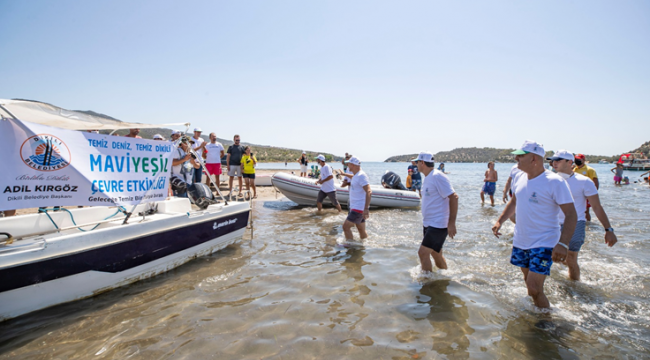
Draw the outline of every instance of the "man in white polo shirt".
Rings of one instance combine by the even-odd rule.
[[[202,157],[203,152],[206,145],[205,140],[201,137],[202,129],[200,128],[194,128],[194,135],[192,139],[193,143],[191,141],[191,146],[193,151],[195,152],[197,156]],[[202,166],[194,170],[194,183],[201,183],[203,171],[202,163],[199,158],[199,163]]]
[[[352,226],[356,226],[359,232],[361,240],[368,238],[365,227],[365,220],[369,218],[369,207],[372,193],[369,182],[369,178],[361,168],[361,162],[357,157],[352,157],[345,162],[350,170],[354,175],[350,181],[349,200],[348,205],[349,213],[343,225],[344,234],[348,242],[353,241]]]
[[[336,207],[339,213],[342,211],[341,207],[338,201],[336,196],[336,192],[334,184],[334,178],[333,173],[331,167],[325,162],[326,158],[322,155],[318,155],[316,159],[318,163],[321,167],[320,178],[316,183],[317,185],[321,185],[317,198],[317,205],[318,211],[322,211],[322,203],[326,196],[329,198],[332,205]]]
[[[598,191],[593,181],[589,177],[573,172],[574,155],[570,152],[566,150],[559,150],[551,157],[546,159],[553,161],[553,167],[556,171],[568,184],[574,200],[574,204],[577,215],[577,225],[569,244],[568,255],[564,263],[568,266],[570,280],[580,281],[580,269],[578,265],[578,255],[582,245],[584,244],[586,234],[585,230],[586,226],[586,209],[588,200],[599,220],[605,229],[605,243],[611,247],[617,242],[617,238],[599,199]],[[561,211],[559,217],[559,221],[562,227],[565,219]]]
[[[219,177],[222,173],[221,164],[221,160],[225,153],[224,147],[221,143],[217,142],[217,135],[213,132],[209,134],[210,139],[210,143],[205,145],[205,149],[204,156],[206,160],[205,163],[206,169],[211,177],[213,174],[216,178],[215,184],[219,184]]]
[[[521,268],[528,291],[536,306],[542,308],[550,307],[543,288],[545,278],[549,275],[553,261],[561,262],[566,259],[570,240],[575,230],[577,216],[570,190],[566,182],[558,175],[544,169],[545,150],[542,145],[528,139],[519,150],[514,151],[519,170],[523,171],[512,180],[512,197],[500,217],[491,229],[497,238],[501,235],[499,231],[503,223],[516,212],[517,221],[515,226],[511,259],[511,264]],[[557,219],[559,210],[565,215],[564,227],[561,229]]]
[[[431,257],[433,257],[436,267],[440,269],[447,269],[446,261],[442,253],[442,247],[448,235],[453,239],[456,234],[456,220],[459,198],[446,175],[441,171],[434,169],[434,156],[429,152],[421,152],[415,160],[419,171],[425,176],[421,189],[422,197],[423,239],[418,253],[423,271],[432,271]]]

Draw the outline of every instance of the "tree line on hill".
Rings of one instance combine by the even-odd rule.
[[[457,148],[450,151],[442,151],[433,155],[436,163],[444,162],[461,163],[486,163],[490,161],[505,163],[515,163],[515,157],[510,153],[516,149],[479,148],[474,147],[470,148]],[[596,155],[591,155],[585,154],[586,161],[592,163],[598,163],[601,159],[611,163],[617,161],[621,155],[608,156]],[[414,158],[419,154],[408,154],[389,157],[385,162],[407,162]],[[650,148],[650,142],[647,142],[637,149],[630,151],[644,154],[646,158],[649,156]],[[551,151],[546,153],[548,157],[552,156],[553,152]]]

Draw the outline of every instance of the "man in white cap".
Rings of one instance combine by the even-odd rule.
[[[160,134],[156,134],[153,136],[153,140],[163,141],[164,139]]]
[[[453,239],[456,234],[456,221],[459,198],[446,175],[441,171],[434,169],[434,158],[431,152],[421,152],[417,158],[413,160],[416,164],[420,173],[424,174],[425,178],[422,187],[422,198],[423,238],[418,254],[423,271],[432,271],[431,257],[433,257],[436,267],[440,269],[447,269],[446,261],[442,253],[442,247],[448,235]]]
[[[322,203],[326,196],[329,198],[332,205],[336,207],[339,213],[342,211],[341,207],[338,201],[336,196],[336,192],[334,184],[334,178],[332,170],[330,166],[325,162],[326,158],[322,155],[318,155],[316,159],[318,163],[321,167],[320,179],[316,183],[317,185],[321,185],[317,198],[317,205],[318,211],[322,211]]]
[[[192,145],[192,149],[200,159],[197,161],[202,165],[200,160],[202,157],[204,149],[206,145],[205,140],[201,137],[202,129],[198,127],[194,129],[194,134],[191,140],[193,141]],[[203,166],[195,169],[194,174],[194,179],[193,179],[195,183],[201,183],[203,170]]]
[[[573,198],[577,216],[577,222],[575,230],[569,244],[568,255],[564,263],[568,266],[570,280],[580,281],[580,269],[578,265],[578,254],[585,240],[586,216],[585,212],[587,201],[588,200],[599,220],[605,229],[605,243],[611,247],[617,242],[617,238],[599,199],[598,191],[594,183],[590,178],[573,171],[574,155],[570,152],[566,150],[559,150],[551,157],[546,159],[553,161],[553,167],[559,176],[563,178],[569,186]],[[559,212],[559,220],[562,227],[565,219],[563,212]]]
[[[566,261],[570,240],[576,228],[577,216],[570,190],[566,182],[558,175],[544,169],[545,150],[542,145],[527,139],[519,150],[514,151],[520,173],[512,181],[512,197],[491,230],[497,238],[501,235],[499,231],[503,223],[516,212],[516,222],[510,263],[521,268],[528,291],[536,306],[542,308],[550,307],[549,302],[544,293],[544,280],[549,275],[553,261]],[[558,222],[558,214],[561,210],[565,217],[563,229]]]
[[[177,130],[175,130],[171,133],[170,137],[170,141],[176,146],[180,145],[179,144],[179,141],[181,137],[181,131]]]
[[[347,242],[353,242],[352,226],[356,226],[359,232],[361,240],[368,238],[365,227],[365,222],[369,217],[369,207],[372,194],[369,182],[369,178],[361,168],[361,163],[359,159],[355,157],[351,157],[346,163],[353,174],[350,184],[348,208],[349,208],[349,213],[343,225],[343,229]]]
[[[209,136],[211,142],[205,145],[205,150],[204,155],[206,162],[205,166],[210,176],[214,175],[216,178],[215,184],[219,184],[219,177],[222,173],[221,164],[221,160],[225,154],[225,149],[221,143],[217,142],[217,136],[213,131]]]

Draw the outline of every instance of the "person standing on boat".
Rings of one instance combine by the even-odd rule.
[[[350,159],[350,155],[346,152],[344,157],[341,162],[343,166],[343,171],[344,173],[347,172],[348,168],[346,162],[346,161]]]
[[[326,158],[322,155],[318,155],[316,159],[318,163],[321,167],[320,178],[316,183],[317,185],[321,185],[317,198],[317,205],[318,211],[322,211],[322,203],[326,196],[329,198],[332,205],[336,207],[339,213],[342,211],[341,207],[338,201],[336,196],[336,192],[334,182],[334,176],[331,167],[325,162]]]
[[[411,185],[410,190],[415,191],[417,190],[420,196],[421,197],[422,197],[421,193],[422,181],[420,172],[416,163],[417,158],[411,160],[411,165],[407,167],[409,168],[407,169],[411,171]]]
[[[309,163],[306,152],[304,151],[303,151],[301,156],[297,161],[300,165],[301,168],[300,177],[305,177],[307,176],[308,168],[308,163]]]
[[[457,232],[456,227],[456,221],[459,198],[446,175],[442,171],[434,169],[434,158],[431,152],[421,152],[415,160],[419,171],[426,176],[422,186],[422,199],[423,239],[418,251],[422,271],[430,273],[433,269],[431,261],[432,256],[436,267],[440,269],[447,269],[446,261],[442,253],[442,247],[448,235],[453,239]]]
[[[193,151],[200,157],[202,157],[206,144],[205,140],[201,137],[202,129],[200,128],[195,128],[194,133],[191,144]],[[199,161],[200,167],[194,170],[193,181],[196,183],[201,183],[203,171],[203,167],[200,158]]]
[[[183,137],[180,139],[179,146],[174,150],[175,152],[173,158],[170,184],[171,184],[175,195],[181,197],[187,197],[187,188],[191,183],[192,185],[194,170],[200,167],[199,161],[191,155],[190,141],[189,137]]]
[[[369,209],[372,193],[370,186],[369,179],[365,172],[361,168],[361,163],[359,159],[355,157],[351,157],[346,163],[353,175],[350,181],[349,200],[348,204],[349,212],[347,217],[343,225],[343,229],[347,242],[353,241],[352,227],[356,226],[362,241],[368,237],[366,230],[365,222],[369,217]]]
[[[586,157],[582,154],[575,154],[575,164],[576,166],[573,171],[576,173],[580,174],[589,178],[594,182],[596,189],[599,189],[599,182],[596,171],[592,168],[586,165]],[[591,221],[590,208],[592,207],[587,199],[586,212],[585,210],[586,221]]]
[[[516,175],[512,183],[512,197],[492,228],[493,233],[497,238],[501,235],[499,231],[503,223],[516,212],[517,221],[515,225],[511,263],[521,268],[528,292],[537,307],[546,308],[550,307],[549,302],[544,293],[544,283],[554,261],[562,262],[566,260],[571,238],[575,231],[577,215],[570,189],[565,181],[558,175],[546,170],[544,166],[545,151],[542,145],[527,139],[519,150],[514,151],[521,174]],[[560,227],[557,216],[560,211],[565,215],[564,228]]]
[[[622,162],[621,164],[620,162],[615,165],[617,166],[609,170],[613,173],[614,173],[614,179],[615,185],[621,185],[621,182],[623,179],[624,168]],[[644,174],[639,175],[643,177]],[[648,172],[644,173],[647,174],[647,173]]]
[[[221,164],[221,160],[225,153],[223,145],[217,141],[217,135],[213,132],[209,134],[210,143],[206,144],[204,153],[206,170],[210,176],[214,175],[216,179],[215,184],[219,185],[219,177],[222,173]]]
[[[580,269],[578,263],[578,255],[582,245],[584,244],[586,234],[585,231],[586,226],[585,211],[587,199],[592,206],[597,217],[605,229],[605,243],[611,247],[617,242],[617,238],[606,214],[600,202],[598,192],[593,182],[585,176],[574,173],[573,169],[574,155],[566,150],[559,150],[552,157],[547,160],[553,160],[553,167],[557,172],[568,184],[573,198],[577,216],[577,222],[575,230],[569,244],[568,255],[564,262],[568,267],[569,276],[571,280],[580,281]],[[561,226],[563,226],[564,220],[564,215],[560,210],[559,217]]]
[[[235,176],[238,177],[239,187],[239,192],[238,196],[243,196],[242,191],[242,180],[241,163],[241,159],[244,153],[244,147],[240,143],[240,135],[235,135],[233,139],[234,143],[235,144],[231,145],[227,151],[227,159],[226,161],[229,178],[229,195],[233,194],[232,193],[233,181]]]

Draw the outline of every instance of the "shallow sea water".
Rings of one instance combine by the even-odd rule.
[[[311,207],[299,207],[285,199],[254,204],[254,234],[248,231],[241,242],[208,257],[200,258],[163,275],[92,298],[47,309],[0,324],[0,359],[361,359],[496,359],[500,358],[627,359],[650,358],[650,255],[649,187],[636,184],[614,187],[609,165],[594,165],[601,179],[601,199],[617,233],[619,243],[612,249],[604,244],[602,227],[595,218],[587,227],[587,239],[580,255],[582,282],[568,281],[566,267],[555,264],[545,286],[553,310],[547,314],[536,309],[527,295],[520,270],[509,264],[513,225],[506,223],[504,236],[497,240],[489,230],[504,207],[499,198],[495,207],[480,204],[479,193],[486,164],[447,164],[448,175],[460,198],[456,239],[448,239],[443,249],[450,269],[425,276],[419,271],[417,252],[421,238],[421,216],[418,210],[381,209],[372,211],[368,226],[369,238],[361,248],[341,247],[343,215],[330,208],[318,215]],[[387,168],[405,174],[406,164],[369,163],[362,165],[375,184]],[[497,194],[503,189],[511,164],[498,164],[499,178]]]

